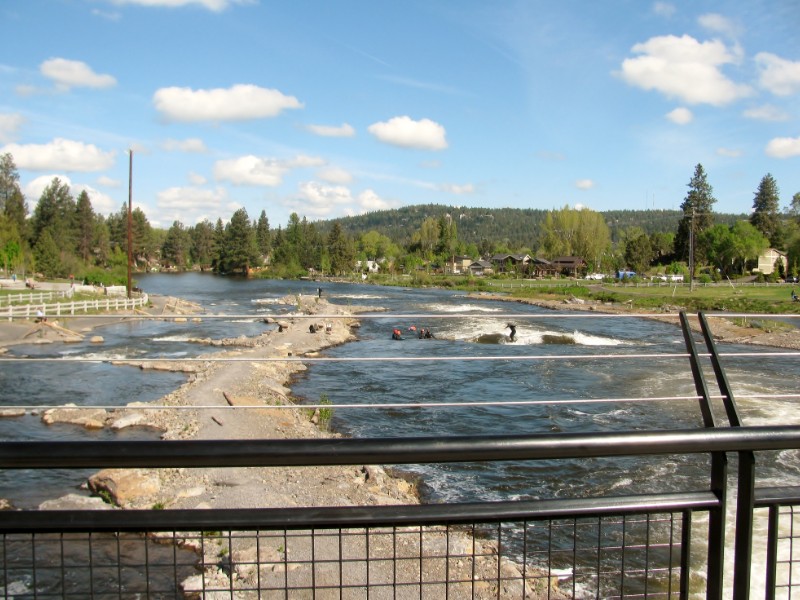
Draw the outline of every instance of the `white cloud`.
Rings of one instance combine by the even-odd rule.
[[[628,83],[646,90],[656,90],[671,98],[677,98],[690,104],[707,104],[721,106],[753,93],[749,86],[732,82],[719,70],[723,65],[734,63],[739,59],[719,40],[700,42],[688,35],[680,37],[670,35],[654,37],[646,42],[634,45],[631,51],[641,56],[625,59],[622,64],[621,76]]]
[[[443,126],[429,119],[424,119],[416,121],[407,116],[397,116],[388,121],[375,123],[368,127],[368,131],[380,141],[392,145],[408,148],[431,150],[441,150],[447,148],[446,133]]]
[[[76,198],[82,191],[86,191],[88,195],[95,213],[107,216],[118,211],[120,207],[120,203],[115,199],[108,195],[86,184],[76,184],[71,190],[72,195]]]
[[[762,52],[754,56],[760,70],[759,82],[762,87],[779,96],[787,96],[800,92],[800,61],[790,61],[766,52]]]
[[[54,81],[58,89],[67,90],[74,87],[107,88],[116,85],[116,79],[111,75],[95,73],[86,63],[62,58],[52,58],[40,64],[40,72],[46,77]]]
[[[319,170],[316,174],[317,177],[328,183],[344,185],[352,183],[354,178],[352,174],[344,169],[336,167],[331,167]]]
[[[788,158],[796,156],[800,156],[800,137],[792,138],[785,137],[783,138],[773,138],[768,144],[765,151],[767,155],[776,158]]]
[[[193,90],[189,88],[172,87],[162,88],[156,91],[153,97],[154,106],[167,120],[184,122],[205,121],[235,121],[275,117],[284,110],[302,108],[303,104],[294,97],[285,95],[278,90],[258,87],[254,85],[240,84],[229,88],[217,88],[205,90]]]
[[[589,190],[595,187],[595,182],[590,179],[580,179],[575,182],[576,187],[581,190]]]
[[[317,217],[328,217],[341,211],[342,207],[355,204],[350,189],[344,186],[332,186],[313,181],[308,181],[299,184],[299,194],[295,201],[289,203],[305,213]]]
[[[475,189],[473,184],[465,184],[461,185],[457,184],[444,184],[439,187],[443,191],[458,195],[470,194],[474,193]]]
[[[351,137],[355,136],[355,129],[350,125],[345,123],[340,126],[310,125],[306,127],[308,131],[317,135],[325,137]]]
[[[744,111],[742,115],[748,118],[758,120],[775,122],[786,121],[790,119],[790,117],[788,113],[780,108],[772,105],[763,105],[761,106],[752,108]]]
[[[673,110],[666,114],[666,118],[676,124],[680,125],[684,125],[689,123],[693,120],[693,116],[692,112],[688,109],[684,107],[680,107]]]
[[[122,186],[120,181],[107,176],[100,176],[97,180],[98,185],[101,185],[107,187],[112,187],[116,188]]]
[[[37,177],[23,186],[22,190],[25,196],[28,200],[32,210],[40,198],[44,190],[52,183],[53,179],[57,177],[61,182],[71,188],[72,183],[69,177],[63,174],[50,174]]]
[[[176,151],[190,153],[204,153],[208,150],[205,144],[200,138],[188,138],[184,140],[180,140],[168,139],[163,142],[162,147],[168,151]]]
[[[731,38],[737,38],[741,33],[741,28],[729,19],[717,13],[711,13],[699,16],[698,20],[699,25],[712,32],[722,34]]]
[[[204,8],[214,12],[220,12],[232,5],[237,4],[250,4],[254,0],[109,0],[116,5],[135,5],[147,7],[155,7],[178,8],[190,6],[196,6]]]
[[[161,191],[157,194],[156,204],[158,208],[157,213],[160,219],[158,226],[168,228],[176,221],[180,221],[184,225],[190,226],[206,219],[214,221],[222,214],[231,214],[242,206],[229,198],[224,188],[209,189],[198,187],[179,187],[175,186]]]
[[[676,10],[675,6],[671,3],[658,1],[654,3],[652,9],[655,14],[662,17],[671,18],[675,14]]]
[[[10,113],[0,113],[0,142],[8,142],[15,138],[17,131],[21,127],[25,120],[20,114]]]
[[[383,199],[372,189],[366,189],[358,195],[358,205],[362,212],[366,212],[380,210],[386,210],[392,208],[392,204]]]
[[[323,165],[325,161],[321,158],[302,155],[286,160],[271,158],[262,158],[251,155],[236,158],[217,161],[214,166],[214,177],[219,181],[226,180],[238,185],[249,185],[275,187],[281,184],[286,173],[293,169],[315,167]]]
[[[721,147],[716,150],[717,155],[729,158],[740,158],[743,154],[741,150],[734,149],[728,148],[723,148]]]
[[[87,172],[105,170],[114,164],[115,151],[103,152],[94,145],[61,138],[57,138],[47,144],[29,144],[25,145],[9,144],[0,149],[0,153],[11,153],[18,168],[38,171],[57,170]]]
[[[191,184],[195,186],[205,185],[207,182],[207,178],[200,174],[193,172],[189,172],[188,179]]]

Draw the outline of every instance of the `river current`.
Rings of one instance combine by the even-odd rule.
[[[701,417],[696,395],[689,366],[679,326],[633,317],[569,314],[553,318],[555,312],[524,304],[475,298],[459,291],[303,281],[247,280],[188,272],[179,275],[151,274],[138,276],[137,284],[148,293],[177,296],[200,304],[207,312],[238,315],[230,319],[210,319],[189,323],[135,321],[101,327],[104,344],[32,344],[12,347],[11,355],[95,358],[97,362],[67,363],[30,361],[0,370],[0,405],[48,405],[65,403],[115,405],[158,399],[185,381],[181,374],[145,372],[104,362],[116,358],[195,356],[213,349],[190,342],[190,338],[219,338],[258,334],[267,327],[260,318],[292,309],[276,301],[287,295],[319,293],[336,304],[380,307],[385,310],[362,320],[357,341],[327,350],[325,356],[354,360],[314,364],[292,385],[293,393],[305,403],[317,403],[324,394],[334,405],[333,428],[350,437],[392,437],[679,429],[702,427]],[[420,476],[427,501],[455,501],[548,498],[704,489],[708,484],[707,457],[654,457],[650,458],[460,464],[409,467]],[[734,355],[753,349],[720,343],[723,361],[745,425],[800,423],[795,399],[774,396],[795,393],[796,360],[777,357],[761,360]],[[61,495],[81,483],[87,474],[60,471],[47,474],[0,473],[0,495],[20,507],[33,507],[46,498]],[[37,414],[0,420],[0,436],[7,440],[33,439],[152,438],[157,434],[143,429],[113,434],[67,426],[45,427]],[[758,485],[800,485],[800,458],[794,451],[759,456]],[[430,328],[433,339],[418,339],[412,328]],[[508,339],[510,321],[517,327],[515,339]],[[404,340],[392,340],[394,328],[402,330]]]

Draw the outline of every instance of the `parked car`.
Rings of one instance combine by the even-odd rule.
[[[606,277],[604,274],[598,273],[594,273],[590,274],[587,274],[585,277],[586,280],[602,280]]]

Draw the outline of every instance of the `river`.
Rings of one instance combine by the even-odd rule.
[[[138,321],[106,326],[97,331],[106,339],[101,347],[87,343],[15,346],[12,354],[33,356],[84,356],[99,360],[91,363],[25,363],[0,371],[0,405],[65,403],[121,405],[133,401],[154,401],[185,381],[181,375],[110,366],[105,360],[118,357],[183,357],[209,351],[208,347],[190,343],[189,338],[218,338],[257,334],[266,326],[258,317],[288,310],[274,301],[288,294],[316,294],[318,286],[330,302],[347,305],[368,305],[387,309],[362,320],[358,341],[325,351],[325,355],[354,360],[314,364],[292,385],[295,396],[314,404],[324,394],[334,405],[333,428],[351,437],[386,437],[650,430],[702,427],[701,416],[695,394],[688,359],[675,356],[686,352],[682,335],[678,326],[642,318],[576,314],[553,318],[553,311],[519,303],[476,299],[459,291],[297,281],[249,280],[189,273],[177,275],[150,274],[137,276],[137,284],[148,293],[178,296],[201,304],[208,312],[250,316],[254,318],[210,319],[188,324],[154,321]],[[650,458],[527,462],[412,467],[424,480],[424,493],[428,501],[454,501],[543,498],[703,489],[708,484],[707,458],[654,457]],[[796,361],[789,358],[758,360],[725,356],[724,365],[746,425],[783,424],[800,422],[795,399],[757,396],[796,393]],[[43,483],[32,474],[0,474],[0,494],[19,506],[32,506],[68,486],[78,485],[86,474],[59,472]],[[44,427],[35,414],[0,421],[2,439],[79,439],[110,436],[67,426]],[[800,459],[795,451],[760,457],[759,485],[800,485]],[[507,323],[516,324],[516,338],[498,343],[478,343],[488,335],[508,335]],[[419,340],[408,328],[430,328],[435,338]],[[720,345],[726,354],[753,350],[736,345]],[[139,429],[123,435],[153,437],[154,433]],[[402,341],[390,339],[394,327],[405,333]],[[398,357],[423,360],[398,361]]]

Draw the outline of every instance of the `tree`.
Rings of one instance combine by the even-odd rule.
[[[59,248],[50,233],[50,229],[44,229],[34,247],[34,255],[37,270],[42,273],[45,277],[55,277],[62,274]]]
[[[775,180],[769,172],[762,179],[754,196],[753,209],[749,222],[758,229],[769,240],[773,247],[783,247],[783,240],[781,222],[779,215],[779,190]]]
[[[653,251],[649,236],[643,234],[638,237],[627,242],[625,248],[625,258],[626,262],[631,269],[637,273],[642,274],[647,271],[651,263],[653,256]]]
[[[10,153],[6,153],[0,156],[0,211],[5,211],[6,202],[15,194],[19,192],[19,177],[13,157]]]
[[[352,240],[342,230],[338,222],[334,224],[327,240],[327,247],[330,259],[330,268],[333,273],[337,275],[342,275],[352,271],[355,263],[355,245]]]
[[[683,217],[679,222],[675,238],[675,251],[676,257],[682,260],[688,260],[690,256],[690,238],[693,231],[695,243],[696,255],[704,255],[706,250],[697,245],[701,234],[714,224],[713,206],[716,202],[713,193],[713,188],[707,181],[707,177],[702,165],[697,163],[693,177],[688,184],[689,190],[680,208],[683,212]]]
[[[269,222],[265,211],[263,209],[256,224],[256,240],[259,251],[264,258],[268,257],[271,249],[271,243],[269,226]]]
[[[561,209],[549,211],[543,224],[540,235],[540,251],[547,257],[552,259],[559,256],[578,256],[584,259],[587,263],[594,264],[598,263],[603,255],[610,247],[610,236],[608,228],[601,214],[589,209],[574,209],[567,206]]]
[[[190,253],[191,239],[189,233],[180,221],[175,221],[168,231],[162,247],[162,261],[184,270],[188,264],[190,259]]]
[[[751,224],[747,221],[740,221],[730,227],[719,224],[706,230],[702,235],[701,246],[706,248],[706,260],[726,275],[745,272],[748,260],[755,260],[769,245],[769,241]]]
[[[190,257],[192,262],[202,268],[212,266],[214,253],[214,227],[212,223],[206,219],[189,229],[190,242]]]
[[[76,229],[74,225],[76,208],[75,202],[70,193],[69,186],[56,177],[51,182],[44,190],[34,211],[31,227],[31,241],[34,246],[41,237],[44,230],[48,230],[56,246],[62,254],[73,253],[75,249]]]
[[[241,272],[247,275],[251,267],[261,261],[256,241],[255,231],[251,225],[246,209],[241,208],[234,213],[225,229],[225,251],[224,270],[228,272]]]
[[[95,233],[95,217],[91,202],[87,192],[84,189],[79,195],[76,204],[75,216],[77,247],[77,252],[84,264],[88,263],[91,257]]]

